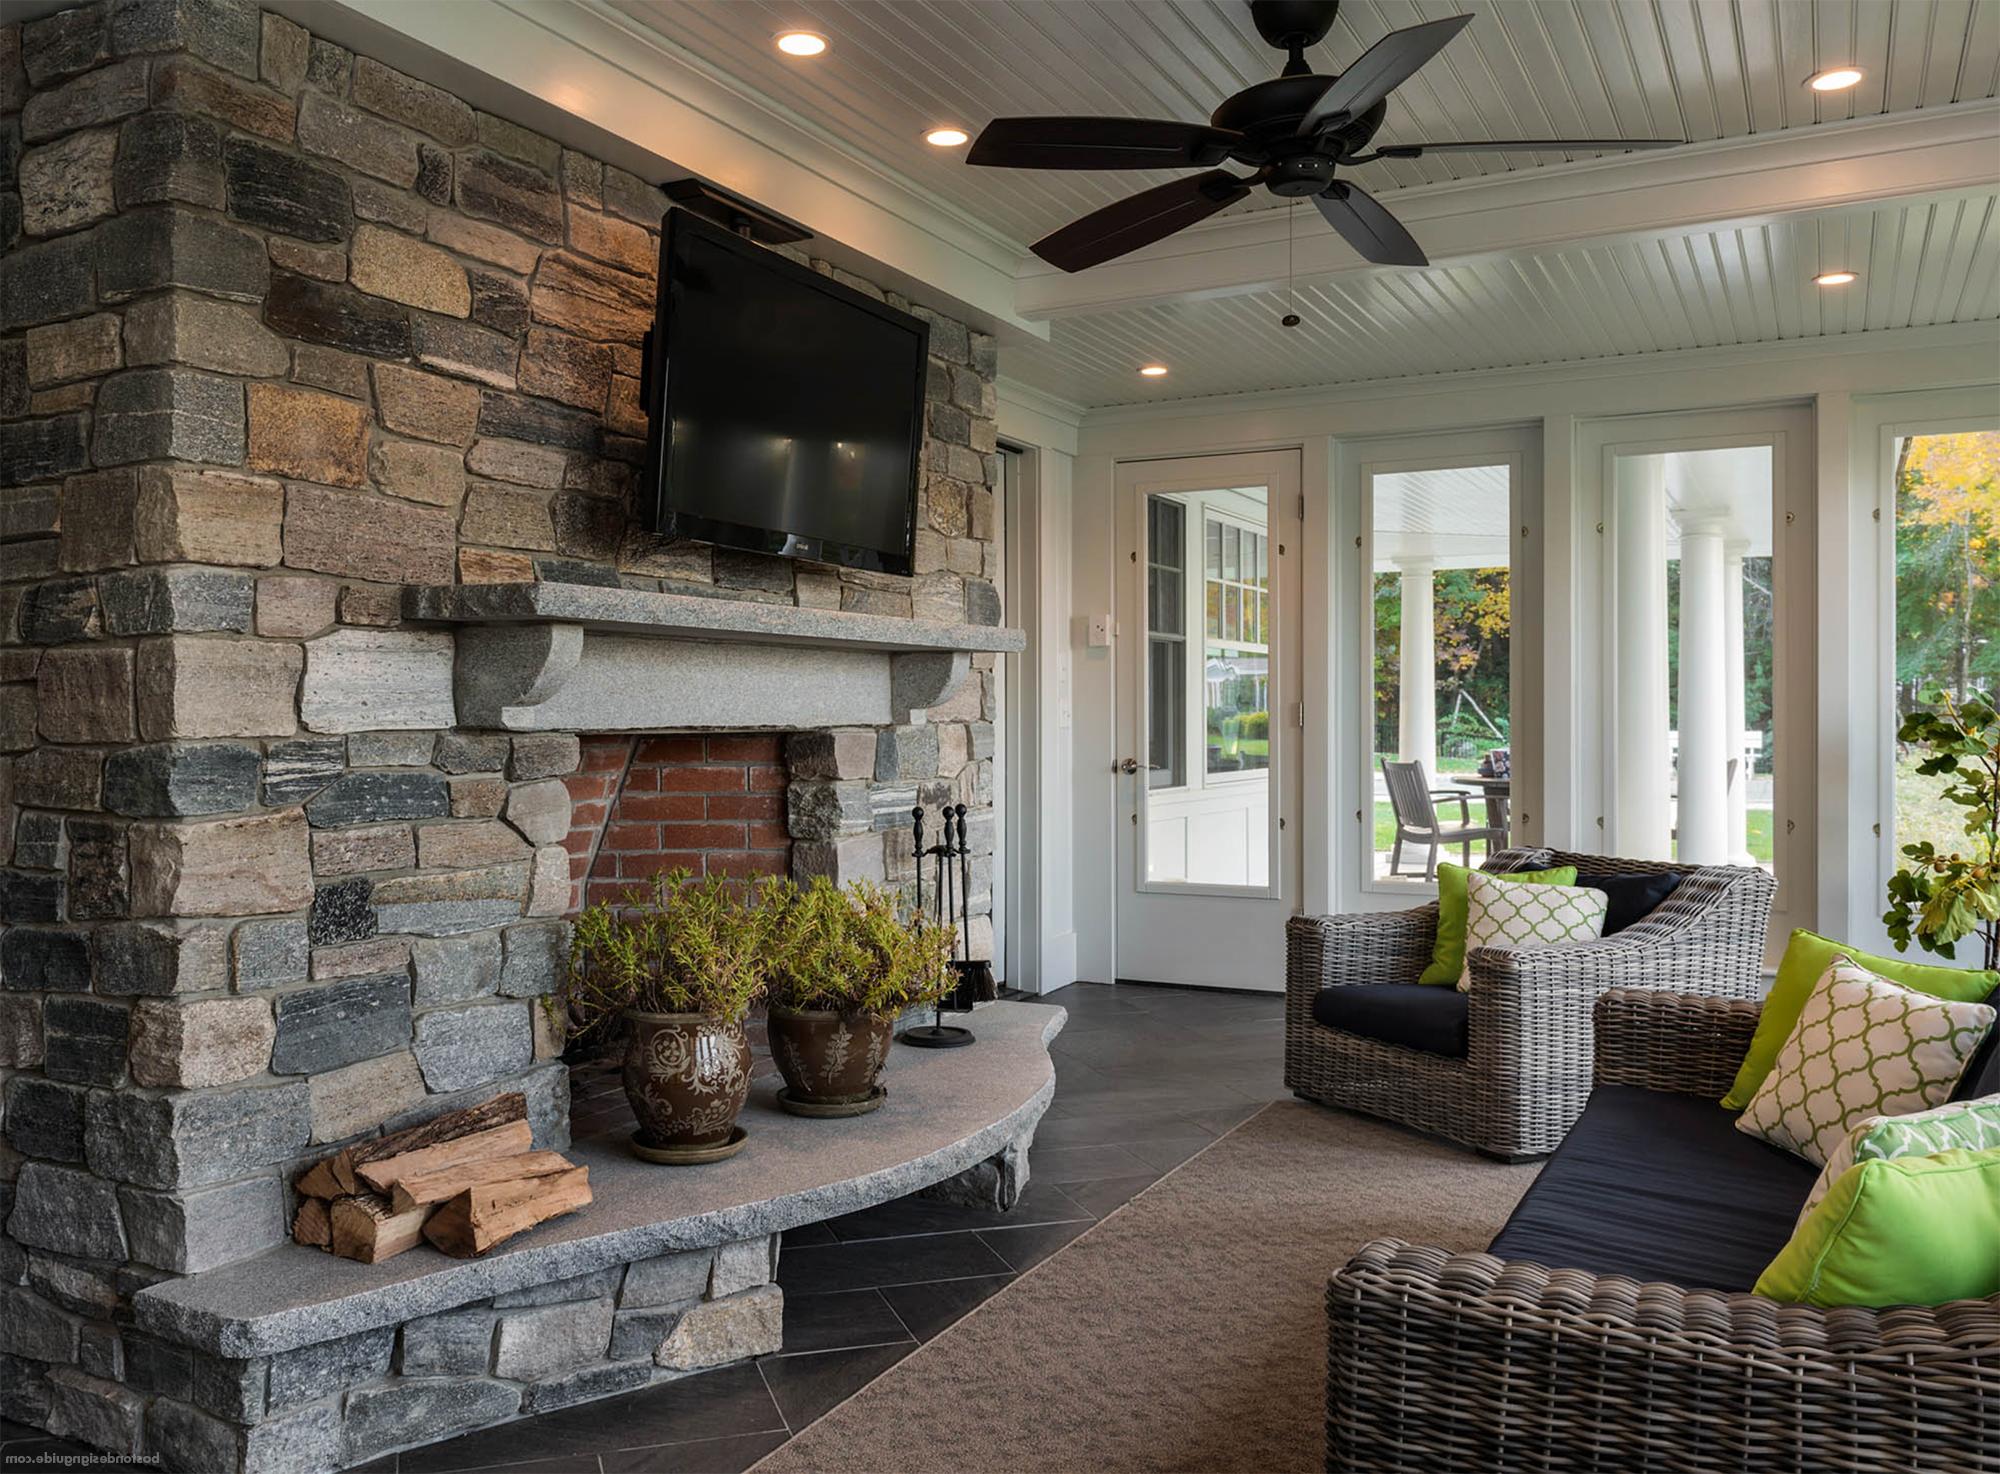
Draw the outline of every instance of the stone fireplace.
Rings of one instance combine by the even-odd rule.
[[[0,28],[0,1059],[0,1413],[106,1448],[199,1467],[225,1445],[247,1466],[290,1467],[272,1429],[277,1361],[216,1367],[138,1311],[147,1296],[273,1250],[288,1231],[291,1176],[330,1147],[510,1089],[524,1092],[540,1144],[569,1141],[567,1074],[539,998],[557,985],[571,912],[598,886],[679,855],[750,871],[907,880],[897,832],[917,801],[973,806],[975,951],[990,951],[994,661],[1019,640],[997,626],[993,340],[914,303],[933,325],[915,577],[893,578],[650,539],[630,517],[646,425],[637,400],[638,342],[651,317],[662,197],[652,186],[239,0],[112,0]],[[344,1399],[411,1348],[379,1337],[338,1351],[321,1345],[286,1374],[288,1428],[339,1427]],[[507,1398],[470,1371],[432,1396],[483,1408]]]

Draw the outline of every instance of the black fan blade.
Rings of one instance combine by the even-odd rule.
[[[1306,113],[1297,130],[1300,136],[1312,135],[1329,122],[1358,115],[1381,101],[1432,58],[1473,19],[1469,14],[1437,20],[1390,33],[1368,49],[1352,66],[1338,76]]]
[[[1376,264],[1407,266],[1428,266],[1428,259],[1414,238],[1381,203],[1360,188],[1338,181],[1313,200],[1328,223],[1365,259]]]
[[[1100,117],[1025,117],[996,119],[984,128],[966,157],[972,165],[1048,169],[1108,169],[1210,166],[1221,162],[1242,136],[1236,133],[1178,121]]]
[[[1499,152],[1544,151],[1585,152],[1660,149],[1683,145],[1687,140],[1679,139],[1606,139],[1459,141],[1380,145],[1374,155],[1381,158],[1415,158],[1431,152]]]
[[[1032,246],[1033,253],[1065,272],[1076,272],[1127,253],[1172,234],[1215,213],[1250,194],[1249,184],[1225,171],[1216,170],[1149,189],[1094,212],[1050,234]]]

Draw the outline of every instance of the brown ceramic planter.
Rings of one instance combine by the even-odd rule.
[[[624,1091],[641,1128],[637,1145],[652,1152],[685,1153],[725,1147],[733,1140],[734,1123],[747,1098],[753,1061],[741,1020],[694,1014],[664,1014],[627,1010],[628,1043],[623,1072]]]
[[[880,1101],[876,1083],[889,1054],[895,1019],[863,1012],[773,1007],[769,1011],[768,1026],[772,1055],[786,1083],[788,1102],[809,1106],[872,1106]]]

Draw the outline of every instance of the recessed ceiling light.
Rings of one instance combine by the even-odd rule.
[[[824,36],[814,32],[802,30],[794,30],[779,33],[774,40],[778,49],[788,55],[796,57],[808,57],[817,56],[827,51],[829,43]]]
[[[969,141],[969,135],[963,129],[953,126],[943,126],[932,129],[925,134],[925,141],[934,147],[947,148],[961,146]]]
[[[1860,69],[1849,65],[1821,70],[1808,78],[1806,84],[1815,91],[1828,92],[1848,89],[1857,85],[1863,80],[1865,73]]]
[[[1167,375],[1168,369],[1166,365],[1154,363],[1142,366],[1138,371],[1143,377],[1158,378]]]
[[[1821,287],[1831,287],[1849,284],[1858,279],[1858,273],[1850,270],[1836,270],[1820,273],[1812,278],[1813,283]]]

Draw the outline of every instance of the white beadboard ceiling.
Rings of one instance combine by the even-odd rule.
[[[1297,289],[1298,328],[1279,327],[1288,302],[1283,291],[1184,301],[1056,320],[1048,346],[1008,347],[1002,371],[1032,387],[1087,407],[1848,334],[1880,329],[2000,320],[2000,190],[1989,195],[1811,216],[1760,227],[1692,232],[1658,240],[1569,247],[1420,270],[1345,275]],[[1818,289],[1809,277],[1837,265],[1857,270],[1861,280],[1844,288]],[[1165,379],[1141,379],[1136,366],[1156,360],[1171,366]]]
[[[1024,245],[1087,211],[1177,175],[1170,171],[1072,172],[975,169],[922,141],[927,128],[953,122],[974,133],[994,116],[1045,113],[1113,114],[1203,121],[1226,95],[1278,73],[1284,56],[1258,39],[1243,0],[610,0],[627,17]],[[1469,10],[1474,23],[1393,97],[1381,141],[1566,136],[1676,136],[1707,141],[1996,96],[2000,88],[2000,4],[1993,0],[1345,0],[1330,37],[1307,54],[1316,72],[1338,72],[1389,31]],[[1365,164],[1353,176],[1372,191],[1563,164],[1564,156],[1470,153]],[[1868,78],[1850,92],[1818,95],[1801,85],[1808,74],[1836,62],[1862,65]],[[832,42],[826,55],[801,62],[778,54],[772,37],[792,27],[819,31]],[[1280,202],[1260,190],[1237,209],[1276,208]]]
[[[1084,407],[1590,359],[2000,317],[2000,146],[1995,147],[1994,193],[1893,203],[1671,235],[1521,251],[1420,271],[1362,271],[1299,284],[1297,329],[1277,328],[1286,295],[1262,291],[1123,306],[1055,319],[1047,345],[1007,344],[1002,374]],[[1100,113],[1202,120],[1227,93],[1276,74],[1284,58],[1257,38],[1242,0],[599,0],[740,92],[905,179],[1020,248],[1050,230],[1174,173],[980,170],[921,141],[927,128],[1026,113]],[[1392,99],[1381,142],[1585,134],[1733,139],[2000,96],[2000,0],[1345,0],[1329,40],[1308,54],[1315,71],[1338,72],[1388,31],[1469,10],[1474,22]],[[1565,167],[1564,156],[1469,153],[1364,165],[1354,177],[1393,204],[1395,191],[1456,179]],[[823,32],[832,49],[809,62],[782,58],[771,39],[792,27]],[[1818,95],[1802,85],[1808,74],[1833,64],[1859,64],[1868,75],[1853,91]],[[1809,285],[1812,273],[1838,265],[1863,273],[1857,285],[1832,294]],[[1167,380],[1140,380],[1135,367],[1157,358],[1173,368]],[[1260,190],[1237,211],[1286,207]],[[1324,231],[1310,209],[1298,210],[1298,231]]]

